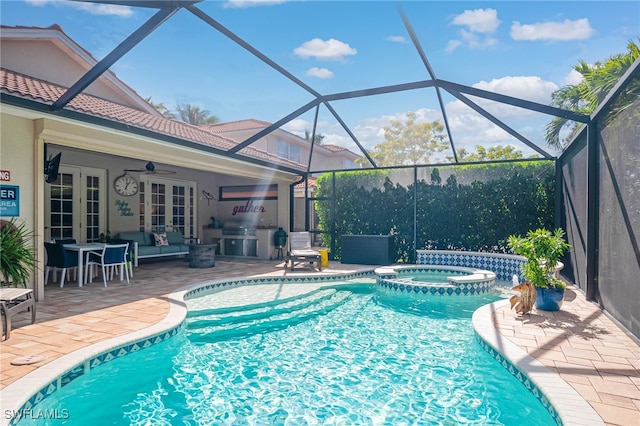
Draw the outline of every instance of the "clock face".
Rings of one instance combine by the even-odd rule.
[[[132,196],[138,193],[138,183],[131,175],[125,174],[118,177],[114,181],[114,188],[117,193],[122,196]]]

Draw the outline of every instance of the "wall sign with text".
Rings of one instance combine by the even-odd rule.
[[[0,185],[0,216],[19,216],[19,186],[11,185]]]

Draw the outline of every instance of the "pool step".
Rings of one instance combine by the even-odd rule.
[[[260,304],[248,305],[237,307],[231,307],[193,311],[189,311],[188,316],[188,328],[197,328],[203,326],[215,325],[238,322],[242,322],[272,316],[281,312],[304,308],[314,303],[327,299],[337,292],[335,289],[322,289],[301,297],[300,296],[268,302]]]
[[[207,319],[200,317],[191,318],[187,320],[187,335],[191,341],[214,341],[224,340],[276,330],[303,322],[314,316],[322,315],[341,305],[351,294],[351,292],[330,290],[322,291],[298,299],[286,301],[274,306],[257,307],[248,311],[206,315]]]

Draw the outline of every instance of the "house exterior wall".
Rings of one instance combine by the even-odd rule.
[[[60,85],[64,87],[70,87],[86,73],[92,67],[88,64],[79,62],[65,53],[58,44],[50,40],[3,39],[0,51],[0,62],[4,68]],[[117,103],[137,109],[141,109],[140,100],[132,98],[115,89],[115,85],[108,81],[103,75],[85,89],[84,93],[110,100]]]
[[[19,214],[15,219],[24,223],[27,229],[35,232],[34,247],[43,247],[41,243],[44,229],[43,214],[43,207],[39,201],[42,195],[44,166],[37,158],[44,159],[43,152],[35,147],[34,126],[31,120],[8,114],[3,111],[0,117],[0,170],[10,172],[10,181],[1,181],[3,185],[17,186],[19,190]],[[41,300],[44,290],[43,272],[44,268],[44,255],[43,250],[37,250],[39,265],[38,272],[34,274],[32,283],[37,300]],[[12,220],[8,216],[1,219]]]

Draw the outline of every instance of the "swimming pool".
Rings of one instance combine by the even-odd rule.
[[[554,420],[536,397],[484,350],[475,338],[470,322],[471,314],[477,307],[498,299],[494,293],[460,298],[440,297],[418,298],[414,295],[377,293],[373,285],[355,284],[324,288],[299,296],[233,309],[221,307],[210,309],[207,302],[221,299],[226,291],[194,299],[186,328],[173,338],[102,365],[72,382],[39,404],[41,410],[67,410],[68,418],[55,424],[318,424],[462,424],[521,424],[523,417],[532,424],[553,424]],[[19,424],[44,424],[26,418]],[[515,402],[506,396],[519,395]]]

